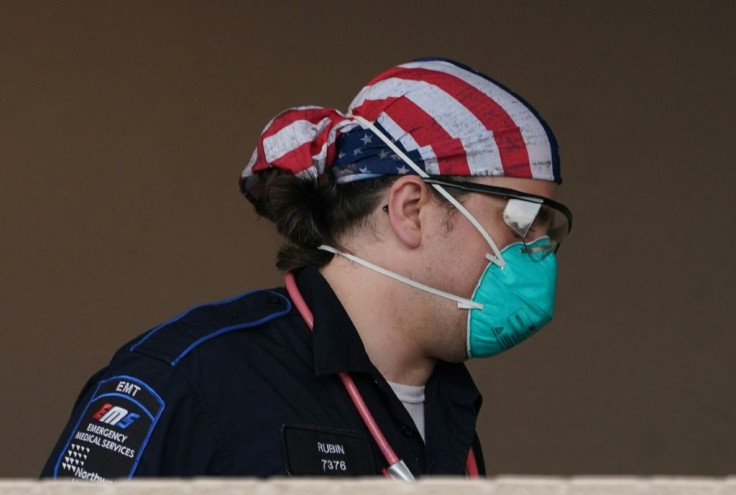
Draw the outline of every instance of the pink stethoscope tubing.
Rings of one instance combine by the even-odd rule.
[[[381,451],[389,466],[392,467],[398,464],[403,464],[386,439],[369,410],[350,375],[346,372],[339,372],[338,374],[346,390],[368,430]],[[285,284],[287,291],[297,310],[309,328],[313,331],[314,321],[313,314],[303,298],[297,286],[292,272],[287,272],[285,276]],[[479,477],[477,462],[471,446],[466,463],[466,470],[469,477]],[[384,474],[388,477],[393,476],[384,470]]]

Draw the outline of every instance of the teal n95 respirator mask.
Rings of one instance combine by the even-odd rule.
[[[483,304],[483,308],[470,308],[468,318],[467,351],[469,358],[489,357],[500,353],[516,345],[532,335],[551,320],[554,312],[557,265],[554,253],[550,253],[542,259],[535,260],[524,250],[550,244],[550,239],[545,237],[539,239],[528,245],[516,242],[500,251],[506,263],[503,269],[494,263],[489,263],[480,278],[472,296],[472,301]]]

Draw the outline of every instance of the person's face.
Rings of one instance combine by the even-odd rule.
[[[487,253],[493,254],[492,249],[482,235],[461,212],[453,209],[443,227],[444,231],[435,238],[435,247],[430,261],[432,265],[430,285],[465,298],[470,299],[481,276],[488,265]],[[500,251],[511,244],[522,240],[503,220],[503,213],[507,202],[506,198],[480,193],[470,192],[463,197],[462,203],[488,233]],[[464,341],[467,322],[467,310],[460,310],[453,301],[437,305],[435,315],[440,326],[446,330],[443,340],[447,339],[449,355],[443,355],[444,360],[463,360],[465,349],[461,346]],[[525,179],[499,177],[495,178],[481,178],[475,181],[484,184],[507,188],[551,199],[555,198],[558,186],[553,182]],[[451,328],[455,330],[447,332]]]
[[[493,254],[491,248],[477,229],[459,211],[453,211],[447,237],[448,243],[462,267],[455,280],[459,291],[454,293],[470,299],[477,282],[488,264],[488,260],[484,257],[488,253]],[[507,202],[506,198],[480,193],[470,192],[465,196],[464,205],[490,235],[499,250],[503,250],[506,246],[523,240],[503,221],[503,213]],[[502,177],[486,177],[477,179],[478,183],[507,188],[555,200],[558,186],[555,182],[526,179]],[[448,264],[452,264],[451,259],[447,259]]]

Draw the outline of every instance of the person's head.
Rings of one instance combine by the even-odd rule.
[[[533,179],[561,183],[557,143],[549,128],[532,107],[500,84],[464,65],[444,59],[422,59],[394,67],[375,77],[363,88],[350,105],[347,113],[319,107],[299,107],[283,111],[267,125],[249,162],[241,176],[241,190],[254,205],[258,213],[274,222],[286,240],[278,255],[277,267],[286,270],[308,265],[324,266],[334,255],[317,248],[324,244],[344,249],[346,239],[373,226],[372,215],[384,206],[390,188],[403,174],[418,174],[455,183],[498,177]],[[430,196],[453,213],[454,209],[434,187],[428,187]],[[445,191],[460,199],[469,192],[460,188],[444,185]],[[421,170],[413,170],[412,163]]]
[[[279,253],[278,266],[286,270],[310,265],[347,274],[353,286],[377,272],[404,283],[384,288],[396,292],[395,317],[405,334],[415,327],[414,344],[436,358],[454,360],[495,353],[523,339],[549,320],[554,302],[554,254],[572,222],[568,209],[552,200],[561,181],[557,143],[550,129],[532,107],[497,82],[465,66],[449,60],[423,59],[393,67],[370,81],[350,104],[347,113],[316,107],[298,107],[279,114],[265,127],[252,158],[241,175],[241,189],[259,213],[273,221],[286,240]],[[487,270],[494,264],[508,275],[523,265],[521,279],[542,273],[527,265],[527,260],[543,261],[545,283],[534,297],[541,296],[543,309],[527,308],[526,313],[539,313],[530,320],[518,319],[519,329],[509,328],[510,337],[500,330],[499,315],[482,322],[484,336],[491,327],[500,333],[490,344],[463,322],[486,318],[490,305],[474,301],[479,290],[489,290],[498,273]],[[368,291],[387,280],[371,278],[364,289]],[[512,292],[504,281],[494,299]],[[355,272],[352,263],[370,268],[369,272]],[[504,269],[507,258],[514,260],[514,270]],[[411,325],[402,315],[411,306]],[[415,291],[397,288],[409,285],[422,290]],[[505,313],[505,322],[519,315]],[[505,250],[518,243],[520,249]],[[384,304],[378,311],[392,310]],[[467,348],[461,344],[467,334]]]

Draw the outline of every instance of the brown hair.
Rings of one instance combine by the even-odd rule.
[[[290,173],[271,168],[258,173],[259,189],[264,192],[253,202],[257,213],[273,222],[285,241],[279,249],[276,266],[281,270],[290,270],[309,265],[320,267],[328,263],[334,255],[318,249],[319,245],[326,244],[342,250],[341,243],[349,234],[366,225],[369,216],[378,206],[382,193],[392,185],[400,176],[392,175],[339,184],[331,173],[324,174],[316,181],[298,177]],[[461,197],[465,194],[461,191],[452,191],[453,196]],[[436,198],[442,198],[434,189],[430,188]]]
[[[277,267],[282,270],[289,270],[308,265],[320,267],[328,263],[334,255],[317,249],[320,244],[327,244],[341,249],[340,241],[353,230],[362,226],[371,212],[377,207],[382,192],[396,180],[397,176],[386,176],[338,185],[331,173],[324,174],[316,181],[299,177],[273,168],[258,173],[259,185],[264,192],[255,203],[256,213],[272,221],[285,240],[278,253]]]

